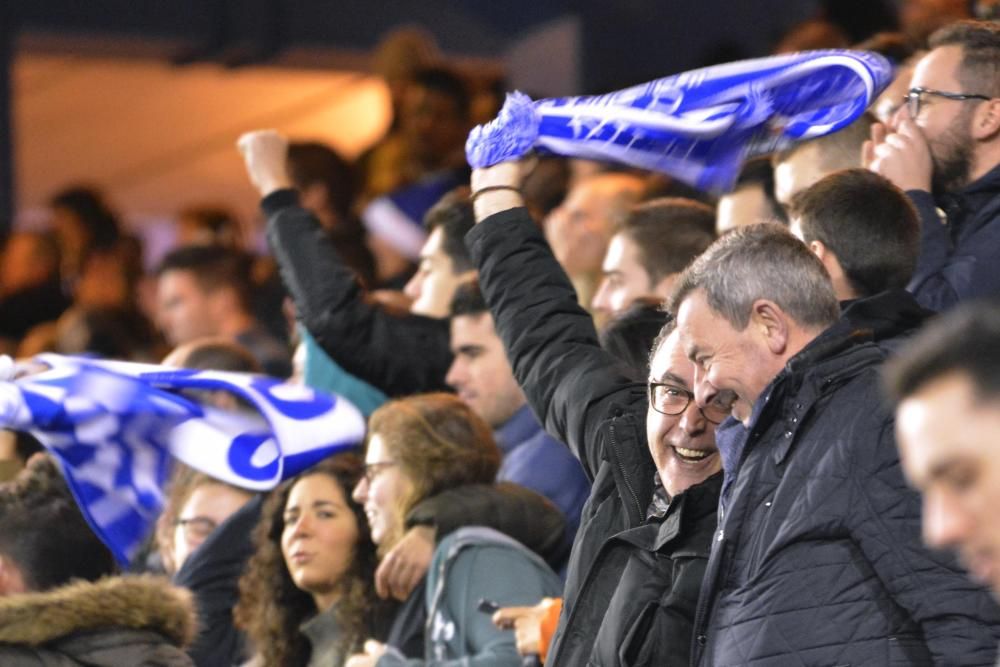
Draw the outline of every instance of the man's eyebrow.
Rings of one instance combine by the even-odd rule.
[[[936,462],[928,468],[926,479],[928,481],[942,478],[947,476],[957,468],[961,467],[965,463],[961,460],[949,459],[942,461]]]
[[[468,354],[472,353],[481,352],[484,348],[483,346],[474,344],[468,344],[464,345],[460,345],[455,349],[454,354]]]
[[[687,382],[679,376],[668,370],[663,373],[659,380],[659,382],[669,383],[678,385],[681,388],[688,388]]]

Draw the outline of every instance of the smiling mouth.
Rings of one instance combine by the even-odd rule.
[[[699,450],[673,446],[673,448],[676,454],[682,461],[695,462],[701,461],[707,458],[717,450]]]

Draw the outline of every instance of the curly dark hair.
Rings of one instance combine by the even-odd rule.
[[[373,618],[377,610],[374,590],[375,550],[363,510],[351,497],[352,490],[363,474],[363,461],[355,452],[336,454],[282,484],[272,492],[263,505],[261,519],[254,533],[255,551],[239,584],[240,600],[234,610],[235,622],[244,629],[267,667],[291,667],[308,664],[311,650],[309,641],[299,630],[300,625],[318,612],[312,596],[295,585],[285,563],[280,540],[284,529],[284,509],[293,486],[304,477],[320,474],[327,475],[339,485],[357,521],[359,537],[350,569],[340,582],[343,595],[334,612],[347,651],[360,650],[362,641],[372,634]]]

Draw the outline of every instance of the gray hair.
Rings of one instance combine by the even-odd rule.
[[[704,290],[709,307],[728,321],[738,331],[744,330],[749,323],[753,304],[757,299],[766,299],[774,302],[801,326],[826,329],[840,317],[840,309],[828,273],[818,258],[783,226],[772,223],[763,223],[735,229],[715,242],[683,272],[668,302],[668,309],[676,316],[680,304],[695,291]]]

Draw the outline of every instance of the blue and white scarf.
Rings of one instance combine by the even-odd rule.
[[[346,400],[303,387],[284,384],[264,376],[226,372],[169,369],[161,366],[40,354],[35,361],[48,369],[16,380],[11,371],[0,385],[0,427],[31,432],[58,460],[68,484],[88,522],[121,563],[127,564],[150,530],[163,505],[164,491],[175,458],[217,479],[251,490],[265,491],[332,454],[356,446],[364,437],[365,421],[360,412]],[[253,408],[224,410],[201,403],[189,390],[230,392]],[[7,358],[6,370],[15,371]]]
[[[466,145],[467,160],[474,169],[521,157],[533,149],[565,156],[614,161],[667,174],[700,189],[717,192],[730,190],[748,158],[784,149],[798,141],[818,137],[839,130],[857,119],[891,81],[893,70],[888,60],[874,53],[843,50],[825,50],[755,59],[691,71],[604,95],[533,100],[519,92],[510,93],[496,120],[472,130]]]

